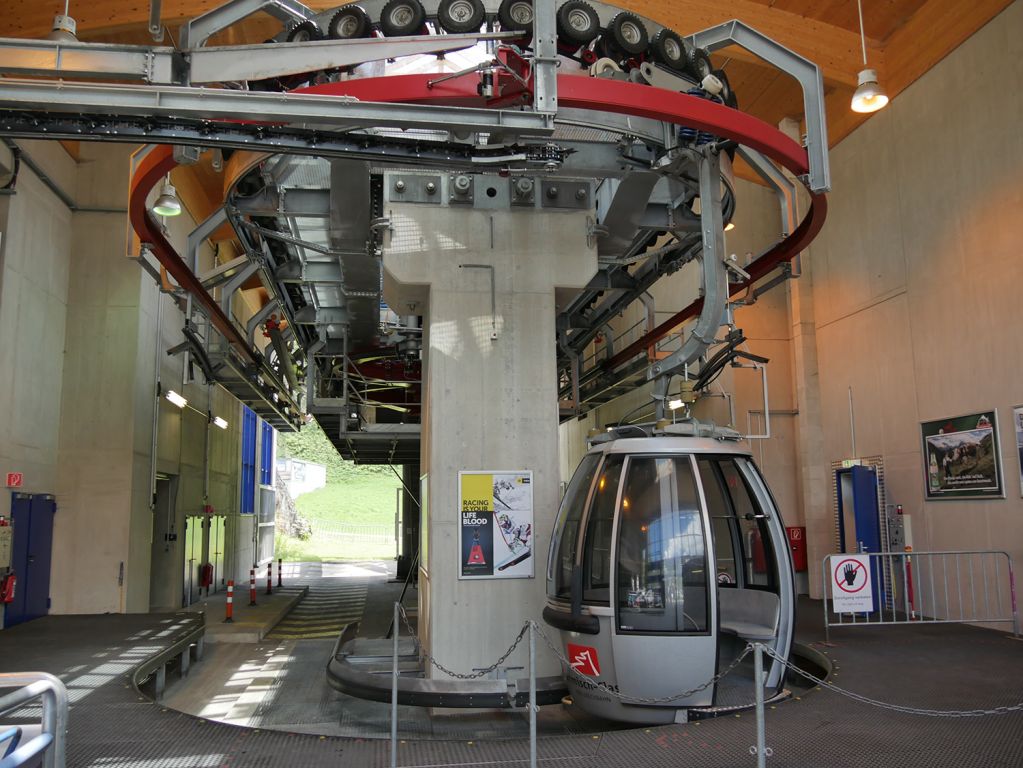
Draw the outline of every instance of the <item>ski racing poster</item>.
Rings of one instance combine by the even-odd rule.
[[[531,471],[460,471],[459,476],[459,494],[460,504],[459,527],[460,579],[532,578],[534,574],[533,500]]]

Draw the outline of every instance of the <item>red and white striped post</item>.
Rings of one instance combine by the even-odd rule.
[[[282,560],[280,557],[278,560],[278,574],[277,587],[280,588],[283,586],[282,579]]]
[[[272,586],[272,561],[267,563],[267,583],[266,594],[271,595],[273,591]]]
[[[224,621],[226,623],[233,623],[233,604],[234,582],[233,580],[229,580],[227,584],[226,607],[226,617]]]
[[[254,606],[257,604],[256,599],[256,583],[255,568],[250,568],[250,601],[249,605]]]

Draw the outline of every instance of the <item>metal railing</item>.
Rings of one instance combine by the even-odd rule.
[[[830,556],[823,558],[822,565],[824,592],[823,607],[826,639],[831,627],[870,626],[919,623],[1010,624],[1014,635],[1019,636],[1020,626],[1012,558],[1007,552],[991,550],[965,550],[957,551],[861,553],[855,557],[869,558],[874,604],[873,612],[835,612],[833,602],[834,585],[829,570]]]
[[[67,690],[63,682],[53,675],[42,672],[25,672],[21,673],[0,673],[0,688],[18,688],[0,698],[0,717],[17,710],[37,698],[42,699],[41,732],[21,746],[21,728],[16,726],[5,730],[0,739],[6,746],[0,764],[0,768],[13,768],[24,765],[41,754],[43,768],[64,768],[66,761],[66,740],[69,704]]]
[[[388,543],[395,541],[395,530],[393,526],[387,523],[372,523],[312,522],[313,534],[318,537],[342,539],[353,541]]]

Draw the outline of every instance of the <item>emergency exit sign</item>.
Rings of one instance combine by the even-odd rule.
[[[6,487],[11,488],[18,488],[22,486],[23,482],[23,473],[17,472],[12,472],[6,474]]]

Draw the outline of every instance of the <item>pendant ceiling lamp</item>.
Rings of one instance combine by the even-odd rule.
[[[877,70],[867,67],[867,58],[862,9],[862,0],[857,0],[863,61],[864,67],[858,74],[858,86],[853,95],[850,108],[857,113],[870,113],[875,112],[887,105],[889,98],[878,82]]]
[[[51,31],[47,37],[48,40],[59,42],[78,42],[76,35],[77,24],[74,18],[69,15],[69,0],[65,0],[64,13],[55,15]]]

